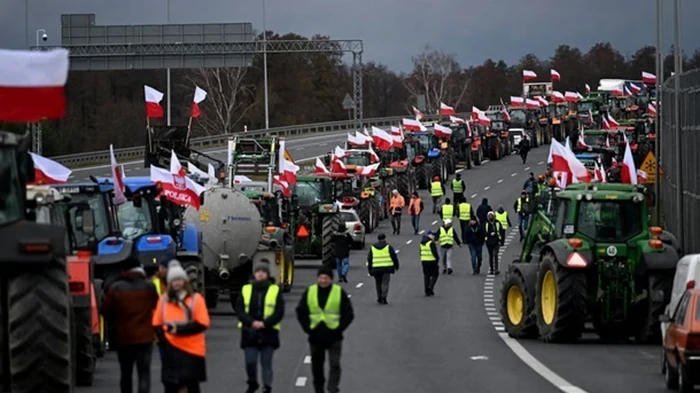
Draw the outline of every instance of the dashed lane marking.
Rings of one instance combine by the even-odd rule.
[[[489,320],[493,322],[498,321],[500,321],[500,316],[489,316]]]
[[[484,191],[487,191],[492,187],[488,186],[484,188]]]
[[[503,182],[505,180],[501,179],[499,180],[498,181],[499,184]]]
[[[487,312],[492,312],[496,311],[496,308],[492,307],[488,307],[486,308]]]
[[[490,160],[488,159],[485,160],[484,161],[483,159],[482,164],[490,162]]]
[[[492,316],[497,316],[499,315],[498,312],[493,312],[495,311],[488,312],[487,310],[487,315]]]
[[[512,172],[511,177],[513,177],[517,176],[517,173],[513,173]]]
[[[544,163],[544,161],[540,161],[539,163],[538,161],[538,165],[543,165]]]
[[[432,222],[432,225],[435,225],[439,222],[436,220]]]
[[[359,282],[356,286],[356,288],[361,288],[363,286],[363,282]]]
[[[407,244],[411,244],[413,240],[409,240],[405,243]]]
[[[493,294],[493,291],[491,290],[488,290],[484,291],[484,294]]]
[[[307,355],[308,356],[305,356],[304,360],[304,364],[310,364],[311,362],[311,356]]]
[[[477,196],[476,192],[475,194],[473,194],[472,193],[471,198],[475,198]]]
[[[326,143],[320,143],[319,146],[325,146],[328,144]]]
[[[295,384],[296,387],[302,387],[306,386],[307,378],[308,377],[297,377]]]
[[[464,169],[464,168],[460,169],[459,169],[455,171],[455,173],[459,173],[465,170]]]
[[[351,294],[347,294],[347,297],[350,298],[351,298],[352,295]]]
[[[497,332],[504,332],[505,330],[505,328],[501,326],[497,326],[495,327],[494,327]]]
[[[422,230],[418,233],[422,235],[425,233],[425,230]]]
[[[305,149],[305,147],[300,147],[296,148],[290,148],[290,150],[301,151]]]
[[[398,254],[400,251],[401,250],[396,250],[394,251]]]
[[[525,167],[524,170],[526,171],[530,170],[531,167]]]

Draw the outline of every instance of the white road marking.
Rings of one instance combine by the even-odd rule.
[[[361,288],[363,286],[363,282],[359,282],[356,286],[356,288]]]
[[[305,356],[304,360],[304,364],[310,364],[311,362],[311,356],[307,355],[308,356]]]
[[[459,169],[455,171],[455,173],[459,173],[465,170],[464,169],[464,168],[460,169]]]
[[[517,173],[513,173],[512,172],[511,177],[513,177],[517,176]]]
[[[307,378],[308,377],[297,377],[295,384],[296,387],[302,387],[306,386]]]
[[[479,355],[477,356],[471,356],[470,359],[473,360],[488,360],[488,356],[483,355]]]
[[[484,297],[486,299],[493,299],[493,295],[491,294],[485,294]]]
[[[488,186],[483,189],[486,191],[490,189],[492,187]]]
[[[493,294],[493,291],[489,290],[485,290],[484,293],[485,294]]]
[[[543,165],[544,163],[544,161],[540,161],[539,163],[538,161],[538,165]]]
[[[506,329],[502,326],[497,326],[496,325],[495,330],[499,332],[504,332],[505,330]]]
[[[411,244],[413,240],[409,240],[405,243],[407,244]]]
[[[477,196],[476,192],[475,194],[473,194],[472,193],[471,198],[475,198]]]
[[[497,312],[487,312],[487,315],[490,316],[497,316],[500,314]]]
[[[435,225],[439,222],[436,220],[432,222],[432,225]]]
[[[425,230],[421,230],[419,233],[420,235],[421,233],[421,235],[425,233]]]
[[[297,148],[290,148],[290,150],[299,151],[301,151],[305,149],[305,147],[299,147]]]
[[[499,333],[499,335],[515,354],[517,356],[528,366],[534,371],[556,387],[561,391],[567,393],[587,393],[586,391],[570,383],[560,376],[548,368],[533,356],[516,340],[508,336],[508,333]]]
[[[489,320],[494,321],[500,321],[500,317],[489,317]]]
[[[325,146],[328,144],[326,143],[320,143],[319,146]]]
[[[491,312],[496,311],[496,308],[494,307],[487,307],[486,310],[487,312]]]
[[[398,254],[400,251],[401,250],[396,250],[394,251]]]
[[[527,167],[523,169],[526,171],[530,170],[530,167]]]
[[[350,298],[351,298],[352,295],[351,294],[347,294],[347,297]]]
[[[492,324],[493,325],[496,327],[499,326],[504,326],[502,322],[500,320],[498,321],[493,321]]]
[[[483,159],[482,164],[490,162],[490,160],[488,159],[485,160],[484,161]]]
[[[503,179],[501,179],[499,180],[498,181],[499,184],[503,182]]]

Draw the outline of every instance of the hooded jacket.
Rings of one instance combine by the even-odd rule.
[[[345,230],[340,230],[334,233],[333,236],[335,255],[336,258],[348,258],[350,254],[350,249],[354,240],[352,238],[345,228]]]
[[[252,283],[252,291],[249,311],[245,313],[245,307],[243,296],[239,296],[236,305],[236,311],[238,318],[242,324],[241,341],[241,348],[257,346],[269,346],[275,348],[279,348],[279,331],[273,328],[277,324],[283,319],[285,307],[281,289],[278,293],[273,314],[267,318],[264,318],[265,299],[268,289],[273,282],[270,280],[259,282],[256,281]],[[252,323],[257,320],[264,321],[265,328],[257,331],[252,329]]]
[[[389,247],[389,251],[391,258],[393,262],[393,266],[387,267],[373,268],[372,263],[373,256],[372,255],[372,248],[370,248],[368,253],[367,260],[367,264],[368,270],[371,275],[377,274],[390,273],[392,274],[399,269],[399,262],[398,257],[393,247],[387,244],[385,240],[380,240],[372,246],[378,249],[384,249],[385,247]]]
[[[487,214],[493,210],[489,204],[488,205],[488,200],[487,198],[483,198],[481,204],[477,207],[476,214],[477,217],[479,222],[482,226],[486,223],[487,219]]]
[[[464,240],[465,244],[477,246],[484,244],[484,239],[485,235],[482,227],[478,222],[473,225],[469,224],[464,231]]]
[[[501,214],[505,212],[505,208],[504,210],[503,206],[499,206],[497,212]],[[510,220],[510,216],[506,216],[507,220],[508,227],[512,227],[512,224]],[[505,229],[504,227],[503,229]]]

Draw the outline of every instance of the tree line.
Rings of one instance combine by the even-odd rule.
[[[369,62],[363,65],[364,118],[412,115],[411,106],[416,105],[417,96],[424,96],[428,111],[435,112],[442,101],[459,111],[470,111],[473,104],[482,109],[512,95],[522,94],[522,69],[534,70],[541,80],[549,80],[550,67],[561,73],[561,81],[555,83],[556,91],[583,91],[586,83],[595,89],[602,78],[641,79],[641,71],[655,72],[655,47],[643,46],[627,59],[609,43],[600,42],[586,51],[566,45],[560,45],[549,59],[541,59],[533,54],[526,54],[515,64],[509,65],[501,60],[487,59],[483,64],[465,67],[459,64],[456,55],[427,46],[412,59],[414,69],[407,73],[396,73],[381,63]],[[44,123],[44,156],[108,149],[110,142],[117,148],[144,145],[145,110],[143,85],[147,84],[166,93],[166,70],[138,70],[129,71],[71,72],[67,86],[68,106],[65,119]],[[352,78],[351,65],[343,61],[342,53],[268,54],[269,102],[270,127],[348,119],[348,112],[341,106],[345,94],[352,93]],[[249,130],[264,128],[263,56],[256,56],[250,68],[171,70],[172,125],[187,125],[195,84],[208,91],[208,98],[201,103],[202,117],[193,122],[194,136],[239,132],[246,126]],[[700,49],[689,56],[683,56],[685,69],[700,67]],[[292,33],[282,35],[268,32],[269,40],[300,40],[308,38]],[[673,71],[673,57],[670,53],[665,59],[665,78]],[[330,39],[324,36],[313,36],[314,40]],[[164,125],[164,119],[153,120]],[[162,106],[168,105],[164,97]]]

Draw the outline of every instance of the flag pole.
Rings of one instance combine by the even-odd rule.
[[[190,116],[188,122],[187,137],[186,135],[185,145],[188,146],[191,133],[191,129],[193,118],[194,117]]]

